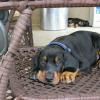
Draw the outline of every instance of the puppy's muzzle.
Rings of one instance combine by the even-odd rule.
[[[35,75],[35,79],[39,79],[38,80],[45,83],[46,82],[47,83],[54,84],[58,84],[60,80],[60,73],[56,72],[51,72],[41,71],[41,70],[36,74]]]
[[[45,78],[47,82],[52,82],[54,79],[54,72],[46,72],[45,74]]]

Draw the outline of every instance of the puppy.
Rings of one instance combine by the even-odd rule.
[[[74,28],[79,27],[89,27],[89,22],[86,20],[81,19],[77,18],[68,18],[68,26],[71,27],[76,27]]]
[[[33,72],[35,76],[36,76],[39,81],[43,82],[47,82],[53,84],[57,84],[61,81],[65,83],[69,83],[74,81],[77,75],[79,75],[79,72],[83,71],[86,72],[91,72],[91,66],[95,64],[98,59],[100,59],[100,55],[98,58],[96,52],[100,50],[100,34],[94,33],[96,32],[82,31],[77,31],[71,34],[66,36],[62,36],[57,38],[51,42],[39,52],[38,53],[37,55],[33,57]]]

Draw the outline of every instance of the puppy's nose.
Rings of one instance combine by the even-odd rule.
[[[52,72],[46,72],[46,80],[47,82],[51,82],[54,78],[54,73]]]

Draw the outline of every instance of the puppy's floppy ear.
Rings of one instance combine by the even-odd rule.
[[[33,56],[32,59],[32,65],[30,73],[29,77],[30,76],[29,78],[33,80],[37,80],[37,73],[39,70],[39,60],[41,51],[39,51],[36,53],[37,54]]]
[[[77,59],[70,53],[69,52],[65,52],[63,55],[64,57],[64,71],[68,71],[75,72],[78,68],[79,70],[79,63]]]
[[[36,54],[36,55],[32,57],[32,71],[38,71],[39,69],[39,60],[41,52],[41,50],[39,50]]]

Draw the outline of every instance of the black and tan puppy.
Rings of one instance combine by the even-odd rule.
[[[85,20],[78,18],[68,18],[68,26],[71,27],[76,27],[74,28],[79,27],[89,27],[89,22],[86,20]]]
[[[54,40],[49,44],[34,57],[33,60],[34,65],[33,70],[34,71],[37,78],[39,80],[43,82],[49,82],[53,84],[57,84],[61,81],[68,83],[72,82],[74,81],[76,76],[77,76],[79,71],[83,71],[87,72],[91,71],[91,66],[96,63],[97,59],[97,58],[100,59],[97,56],[97,50],[100,50],[100,34],[94,33],[96,32],[82,31],[78,31],[66,36],[59,37]]]

